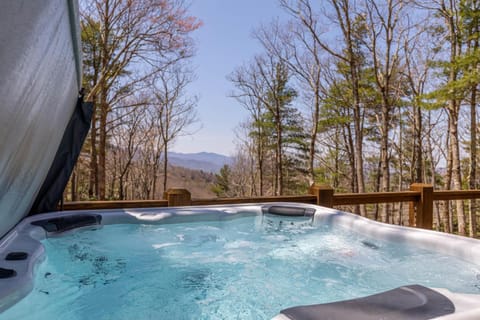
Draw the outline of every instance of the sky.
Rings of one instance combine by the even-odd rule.
[[[235,137],[234,130],[242,120],[247,119],[247,113],[235,99],[227,97],[234,89],[227,79],[228,75],[233,72],[235,68],[249,61],[256,54],[262,52],[261,46],[251,37],[253,29],[262,23],[267,24],[275,18],[286,19],[286,15],[278,5],[278,0],[192,0],[189,12],[192,16],[196,16],[203,22],[203,26],[193,34],[197,48],[197,54],[193,59],[197,80],[189,87],[189,93],[199,95],[197,111],[199,122],[189,129],[195,134],[179,137],[172,147],[172,151],[185,153],[212,152],[229,156],[235,154]]]

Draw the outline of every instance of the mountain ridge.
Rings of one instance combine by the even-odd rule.
[[[175,152],[168,152],[168,158],[169,164],[176,166],[182,167],[195,170],[200,170],[213,173],[218,173],[225,164],[229,165],[233,163],[233,158],[231,157],[216,153],[210,152],[185,153]]]

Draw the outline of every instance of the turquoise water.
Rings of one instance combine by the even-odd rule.
[[[34,289],[30,295],[0,315],[0,319],[219,319],[270,319],[283,309],[294,305],[320,303],[363,296],[409,284],[420,284],[432,287],[443,287],[457,292],[480,293],[480,268],[453,258],[392,243],[382,242],[335,227],[325,226],[313,227],[306,221],[294,222],[277,217],[244,217],[225,221],[163,225],[110,225],[96,231],[80,231],[66,237],[50,238],[44,241],[48,257],[37,269]]]

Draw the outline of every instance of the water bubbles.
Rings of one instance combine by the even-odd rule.
[[[474,286],[478,291],[480,291],[480,275],[478,272],[476,275],[476,284],[475,282]]]
[[[101,232],[93,233],[83,238],[79,236],[50,239],[45,244],[49,259],[38,272],[36,283],[41,283],[25,301],[25,305],[35,305],[46,300],[59,301],[58,305],[52,305],[50,310],[42,310],[38,317],[44,319],[53,318],[70,310],[83,310],[88,307],[99,318],[108,313],[108,318],[171,319],[184,319],[194,314],[198,319],[268,319],[288,306],[328,302],[363,296],[411,283],[446,288],[455,292],[480,293],[480,273],[478,268],[457,259],[396,243],[382,241],[328,224],[312,225],[307,220],[273,216],[236,218],[227,222],[203,222],[163,225],[160,232],[155,232],[155,227],[148,228],[134,225],[106,225]],[[69,305],[62,307],[60,301],[69,298]]]

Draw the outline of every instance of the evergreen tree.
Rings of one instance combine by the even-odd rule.
[[[230,185],[231,168],[227,165],[224,165],[220,170],[219,174],[215,174],[215,182],[213,188],[212,186],[212,190],[217,196],[218,197],[229,197]]]

